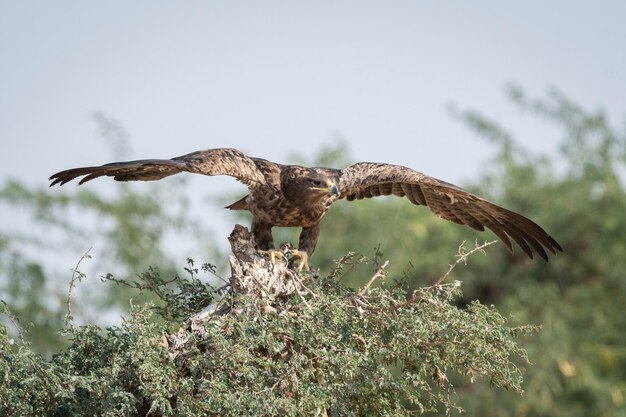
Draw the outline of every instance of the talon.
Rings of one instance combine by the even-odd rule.
[[[274,264],[276,262],[276,258],[285,258],[285,256],[282,252],[272,249],[270,250],[259,250],[257,251],[261,253],[269,256],[270,262]]]
[[[297,250],[293,250],[291,252],[292,254],[292,258],[299,258],[300,260],[299,266],[297,268],[297,272],[301,272],[304,268],[305,272],[310,270],[308,263],[308,255],[306,252]]]

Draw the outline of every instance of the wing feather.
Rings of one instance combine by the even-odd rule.
[[[405,195],[409,201],[414,204],[419,205],[421,204],[415,197],[411,188],[411,184],[409,183],[401,183],[401,186]]]
[[[78,185],[102,176],[112,177],[117,181],[149,181],[158,180],[182,172],[187,172],[208,175],[228,175],[249,186],[258,183],[265,183],[266,179],[263,172],[259,168],[259,163],[267,164],[267,161],[251,158],[236,149],[212,149],[192,153],[167,160],[151,159],[109,163],[101,166],[84,167],[71,169],[59,172],[50,177],[51,182],[50,187],[57,184],[62,185],[79,177],[83,177]]]
[[[342,170],[338,186],[341,193],[340,198],[345,198],[349,201],[381,195],[390,195],[386,191],[390,189],[391,195],[404,196],[413,204],[426,206],[439,217],[458,224],[466,225],[481,232],[486,228],[492,230],[508,249],[512,251],[511,238],[531,259],[534,252],[544,259],[548,259],[546,250],[553,254],[563,250],[558,243],[541,227],[526,217],[501,207],[463,189],[453,184],[438,180],[406,167],[388,164],[362,162],[350,166]]]
[[[478,231],[484,231],[484,224],[481,222],[468,211],[465,211],[456,207],[455,208],[453,204],[450,209],[451,213],[452,213],[458,218],[462,220],[461,224],[465,224]]]
[[[392,184],[392,194],[395,196],[404,197],[405,195],[405,193],[402,187],[401,183],[395,182],[393,183]]]

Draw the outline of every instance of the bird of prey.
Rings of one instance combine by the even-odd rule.
[[[182,172],[187,172],[208,175],[230,175],[248,187],[249,194],[225,208],[235,210],[249,210],[252,214],[251,230],[258,250],[274,253],[272,227],[302,227],[298,249],[295,253],[304,267],[308,268],[308,259],[314,252],[320,232],[320,223],[332,203],[343,198],[349,201],[391,195],[407,198],[413,204],[426,206],[440,218],[481,231],[487,228],[493,231],[509,250],[513,250],[511,239],[532,259],[534,252],[547,261],[547,252],[554,254],[563,249],[545,230],[528,218],[492,203],[455,185],[437,179],[403,166],[381,163],[359,162],[342,169],[277,164],[264,159],[247,156],[238,150],[225,148],[199,151],[167,160],[151,159],[109,163],[104,165],[69,169],[52,175],[50,187],[56,184],[62,185],[78,177],[83,177],[78,185],[102,176],[109,176],[118,181],[150,181],[157,180]]]

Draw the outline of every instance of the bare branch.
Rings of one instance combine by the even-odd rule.
[[[9,321],[13,326],[17,332],[18,337],[23,345],[25,343],[25,339],[24,339],[22,327],[20,325],[18,320],[13,314],[10,310],[8,304],[4,300],[0,300],[0,302],[2,305],[2,309],[0,313],[6,315]]]
[[[6,315],[9,321],[17,331],[19,340],[22,346],[26,346],[26,342],[24,337],[23,330],[19,323],[19,320],[13,314],[10,310],[8,305],[5,301],[1,300],[2,308],[0,313]],[[33,370],[40,371],[44,374],[46,374],[45,370],[42,370],[35,361],[34,355],[30,354],[27,357],[32,366]]]
[[[304,284],[300,278],[299,277],[297,273],[294,273],[290,271],[287,271],[291,277],[307,291],[314,297],[317,297],[317,294],[316,294],[310,289],[306,286]]]
[[[450,264],[447,271],[443,274],[430,286],[421,289],[415,290],[411,293],[411,295],[405,302],[392,306],[390,310],[394,311],[407,306],[423,298],[417,296],[418,291],[423,294],[433,289],[442,287],[442,282],[449,276],[453,269],[461,263],[466,264],[468,257],[477,251],[484,252],[484,248],[496,242],[495,240],[493,241],[486,242],[479,246],[476,242],[476,247],[468,252],[464,252],[464,247],[465,241],[462,242],[458,249],[457,259],[454,263]]]
[[[448,270],[438,278],[436,282],[430,286],[423,289],[423,291],[428,291],[438,286],[449,276],[453,269],[461,263],[467,264],[467,260],[470,255],[477,251],[484,252],[484,248],[488,246],[497,242],[496,239],[492,241],[486,242],[479,246],[476,244],[475,248],[467,252],[464,251],[464,247],[465,241],[462,242],[458,249],[457,259],[454,263],[450,264]]]
[[[359,291],[358,295],[361,296],[368,290],[375,281],[376,279],[385,277],[384,276],[384,270],[387,266],[389,262],[388,260],[381,265],[379,265],[374,274],[363,288]]]
[[[67,298],[67,307],[68,313],[66,319],[68,325],[72,333],[75,333],[75,329],[73,323],[72,308],[71,304],[72,294],[73,289],[76,285],[76,281],[80,281],[85,275],[81,272],[78,269],[81,263],[84,259],[91,258],[89,254],[92,248],[90,247],[82,256],[79,260],[76,265],[72,270],[72,275],[70,281]]]

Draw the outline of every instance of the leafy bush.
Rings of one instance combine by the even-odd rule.
[[[33,352],[20,334],[17,341],[10,339],[6,326],[0,326],[0,414],[4,416],[42,415],[53,416],[166,416],[381,415],[396,416],[409,415],[438,407],[455,408],[454,388],[447,376],[457,373],[472,381],[482,377],[493,385],[521,392],[521,372],[511,359],[527,360],[525,352],[515,343],[518,336],[533,331],[532,326],[513,327],[494,309],[473,301],[466,309],[454,305],[460,294],[460,282],[442,283],[449,271],[434,285],[412,291],[400,279],[389,285],[377,285],[385,276],[386,262],[350,254],[341,259],[327,277],[309,273],[300,275],[281,260],[274,264],[250,250],[241,250],[231,260],[233,274],[228,291],[211,307],[203,310],[199,299],[210,300],[216,290],[198,280],[192,262],[188,268],[189,278],[162,279],[155,268],[131,282],[109,279],[155,293],[162,303],[133,307],[121,325],[103,329],[95,326],[69,327],[63,331],[72,338],[70,346],[47,361]],[[374,276],[358,291],[341,284],[347,271],[362,263],[375,266]],[[5,304],[3,314],[14,320]],[[456,264],[468,257],[463,252]]]

